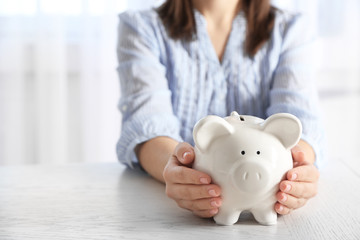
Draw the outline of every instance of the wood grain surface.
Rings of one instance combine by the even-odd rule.
[[[360,176],[358,171],[350,168],[343,162],[335,160],[322,169],[318,195],[304,207],[278,219],[278,224],[274,226],[261,226],[256,223],[251,214],[242,214],[239,222],[232,226],[217,226],[212,219],[201,219],[184,210],[178,208],[174,202],[166,197],[163,184],[157,182],[144,174],[129,170],[117,163],[83,164],[55,166],[34,166],[0,167],[0,240],[47,239],[189,239],[334,239],[360,239]]]

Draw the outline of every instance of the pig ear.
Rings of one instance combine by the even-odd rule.
[[[200,120],[195,126],[193,132],[194,141],[198,149],[202,152],[206,151],[206,150],[209,146],[213,140],[221,136],[228,135],[232,134],[234,132],[234,128],[227,121],[220,117],[211,115]]]
[[[269,133],[277,137],[286,149],[290,149],[296,145],[300,139],[302,132],[302,126],[300,120],[293,115],[285,113],[278,113],[280,114],[275,114],[271,116],[264,121],[263,126],[264,131]]]

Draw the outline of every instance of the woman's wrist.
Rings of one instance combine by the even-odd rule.
[[[135,149],[136,154],[139,160],[139,162],[143,169],[153,177],[159,181],[164,182],[163,175],[163,171],[169,159],[173,153],[175,148],[178,143],[177,141],[169,137],[159,136],[161,137],[156,137],[138,145]]]

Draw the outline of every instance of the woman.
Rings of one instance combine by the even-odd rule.
[[[220,187],[212,183],[210,176],[190,168],[195,157],[193,148],[192,129],[195,123],[204,116],[211,114],[225,117],[235,110],[241,114],[254,115],[263,118],[278,112],[286,112],[294,114],[302,121],[303,127],[302,139],[292,151],[294,166],[287,174],[287,178],[280,183],[275,210],[280,214],[286,214],[302,206],[316,194],[319,174],[314,164],[320,161],[321,130],[318,118],[316,90],[312,81],[311,44],[312,39],[302,15],[284,13],[270,6],[269,0],[167,0],[159,9],[140,12],[128,12],[120,15],[119,39],[118,49],[119,65],[118,70],[121,82],[122,96],[119,106],[123,117],[122,132],[117,148],[119,160],[134,168],[142,168],[156,179],[165,183],[167,195],[176,201],[179,206],[189,210],[201,217],[211,217],[215,215],[222,203]]]

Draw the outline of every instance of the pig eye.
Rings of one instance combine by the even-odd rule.
[[[241,154],[244,155],[245,155],[245,151],[241,151]]]
[[[260,151],[257,151],[257,155],[260,155]]]
[[[241,116],[239,116],[239,117],[241,121],[245,121],[245,119]]]

